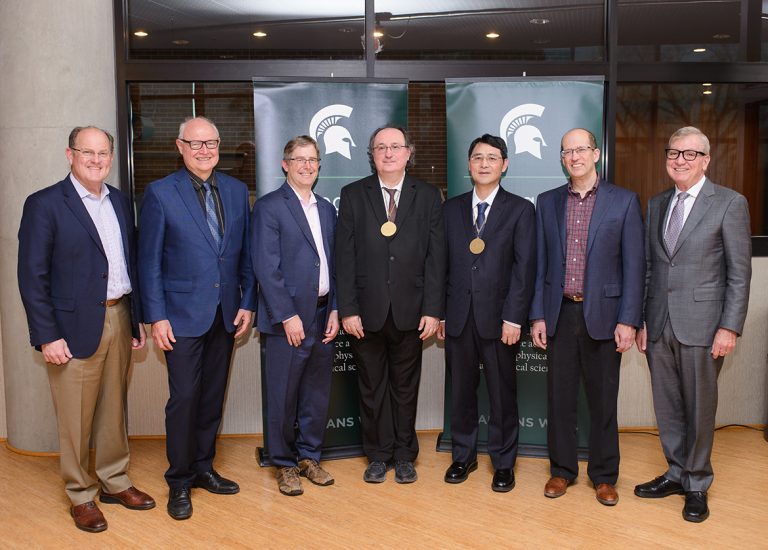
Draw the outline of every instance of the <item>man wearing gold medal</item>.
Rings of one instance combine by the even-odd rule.
[[[451,407],[452,463],[444,475],[447,483],[461,483],[476,467],[478,425],[477,390],[480,379],[479,363],[483,363],[489,395],[490,417],[488,429],[488,450],[494,470],[491,488],[497,492],[509,492],[515,485],[514,470],[518,446],[518,416],[516,386],[516,356],[518,352],[522,325],[526,324],[536,274],[535,233],[535,215],[532,203],[503,189],[499,184],[509,164],[506,143],[499,137],[486,134],[472,141],[469,150],[469,171],[475,190],[446,201],[443,211],[448,255],[446,316],[438,331],[438,337],[445,340],[446,362],[451,382],[452,400]]]
[[[415,423],[423,341],[435,334],[443,311],[445,267],[445,245],[442,215],[442,198],[438,188],[408,175],[405,170],[412,164],[414,149],[407,131],[397,127],[382,127],[373,132],[369,145],[369,156],[374,174],[344,187],[341,192],[336,238],[337,303],[344,330],[349,334],[358,368],[361,405],[360,410],[364,451],[370,462],[363,476],[367,483],[385,482],[388,469],[394,467],[396,483],[411,483],[417,479],[414,463],[418,453]]]
[[[567,132],[561,140],[561,161],[570,177],[567,184],[539,195],[536,209],[538,260],[535,292],[530,312],[532,341],[536,346],[547,350],[548,444],[551,477],[545,486],[545,497],[561,497],[578,475],[576,415],[580,379],[584,380],[590,416],[588,475],[594,486],[597,501],[610,507],[619,501],[615,486],[620,468],[617,423],[617,403],[621,354],[631,348],[637,328],[641,326],[645,265],[643,222],[637,195],[599,178],[595,167],[600,155],[594,135],[585,129],[576,128]]]

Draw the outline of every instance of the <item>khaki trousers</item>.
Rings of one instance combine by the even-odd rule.
[[[67,494],[74,506],[94,500],[98,493],[100,483],[104,491],[111,493],[121,492],[132,485],[127,475],[129,452],[125,414],[127,375],[131,357],[131,322],[128,300],[122,300],[116,306],[106,308],[104,327],[99,347],[91,357],[80,359],[74,358],[64,365],[46,364],[57,418],[60,448],[60,467]],[[89,472],[89,444],[91,440],[95,449],[94,468],[97,480]]]

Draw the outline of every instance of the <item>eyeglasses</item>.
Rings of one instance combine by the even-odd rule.
[[[699,155],[704,156],[708,155],[705,153],[700,151],[690,150],[680,150],[668,148],[665,150],[666,158],[670,160],[675,160],[682,154],[684,160],[689,161],[694,161]]]
[[[403,150],[409,148],[405,145],[397,144],[393,144],[388,146],[381,144],[375,146],[372,148],[374,152],[380,154],[384,154],[388,149],[393,153],[391,154],[396,154]]]
[[[285,160],[293,162],[299,165],[309,164],[312,166],[318,165],[320,162],[319,158],[312,157],[308,158],[300,157],[293,157],[291,158],[286,158]]]
[[[502,157],[492,154],[488,155],[484,155],[476,154],[471,156],[469,160],[473,163],[480,164],[484,162],[484,161],[491,165],[496,164],[502,161]]]
[[[186,140],[181,138],[177,138],[182,142],[186,143],[192,150],[200,150],[204,144],[209,150],[218,148],[220,141],[219,139],[207,140],[203,141],[199,140]]]
[[[587,154],[587,152],[595,149],[595,147],[587,146],[580,146],[575,148],[562,150],[560,151],[560,155],[562,158],[566,158],[570,156],[575,153],[578,156],[583,156]]]
[[[87,159],[92,160],[97,157],[101,161],[106,160],[112,156],[112,153],[107,151],[96,152],[92,150],[84,150],[70,147],[71,150],[80,153],[81,156]]]

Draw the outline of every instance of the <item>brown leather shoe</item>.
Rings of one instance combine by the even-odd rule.
[[[596,493],[596,499],[602,504],[608,506],[613,506],[617,504],[619,496],[614,486],[608,483],[600,483],[595,487]]]
[[[321,486],[326,486],[334,484],[334,478],[327,471],[323,469],[317,461],[310,459],[303,459],[298,463],[300,475],[305,477],[315,484]]]
[[[127,489],[118,493],[112,494],[102,492],[99,499],[102,503],[113,504],[121,504],[127,508],[135,510],[147,510],[155,507],[156,504],[153,498],[147,494],[132,486]]]
[[[74,520],[76,527],[84,531],[96,533],[107,530],[107,523],[103,515],[94,501],[90,501],[70,508],[70,512]]]
[[[553,476],[548,481],[545,486],[544,495],[550,498],[556,498],[561,496],[565,494],[567,487],[570,483],[567,479],[561,477]]]

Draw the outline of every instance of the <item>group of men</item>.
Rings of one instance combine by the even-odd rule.
[[[168,514],[178,521],[192,516],[191,489],[197,487],[219,494],[235,494],[240,487],[214,470],[213,463],[234,342],[256,322],[265,346],[266,444],[281,494],[302,495],[301,476],[322,487],[335,481],[320,463],[330,392],[334,341],[341,326],[349,337],[358,367],[363,451],[369,462],[362,479],[370,483],[384,483],[391,468],[397,483],[415,482],[418,447],[415,424],[423,342],[434,335],[445,340],[446,363],[451,382],[452,461],[444,481],[460,484],[477,468],[479,362],[483,365],[491,406],[487,447],[494,470],[492,490],[505,493],[514,487],[519,428],[516,391],[516,355],[529,323],[533,344],[548,351],[548,444],[552,471],[544,495],[558,498],[577,477],[576,396],[583,378],[590,414],[588,475],[602,504],[616,505],[619,461],[616,408],[621,354],[636,345],[648,355],[656,414],[668,471],[634,490],[641,498],[685,494],[684,519],[702,522],[708,515],[706,492],[712,481],[711,456],[719,371],[743,327],[749,289],[751,257],[748,209],[744,197],[706,179],[710,142],[697,128],[681,128],[669,140],[667,171],[676,186],[650,200],[644,233],[638,196],[597,177],[600,154],[594,135],[583,129],[570,130],[560,142],[568,184],[538,196],[537,207],[499,186],[509,164],[505,140],[486,134],[471,142],[467,156],[473,190],[443,203],[439,189],[407,174],[415,154],[409,131],[392,125],[379,128],[371,135],[368,152],[373,175],[343,187],[338,210],[312,191],[320,170],[320,152],[313,138],[301,135],[286,143],[282,161],[285,183],[249,207],[247,185],[218,170],[220,135],[213,122],[199,116],[182,122],[176,142],[185,168],[146,187],[137,240],[128,197],[106,183],[115,146],[110,133],[92,126],[73,129],[66,152],[72,170],[65,179],[28,197],[19,230],[19,286],[27,314],[31,341],[45,359],[58,422],[62,472],[76,527],[93,533],[108,527],[94,499],[142,510],[156,506],[153,498],[133,486],[127,475],[129,456],[125,416],[127,376],[131,351],[145,346],[144,322],[166,357],[170,395],[166,407]],[[96,449],[92,477],[89,451],[91,441]]]

